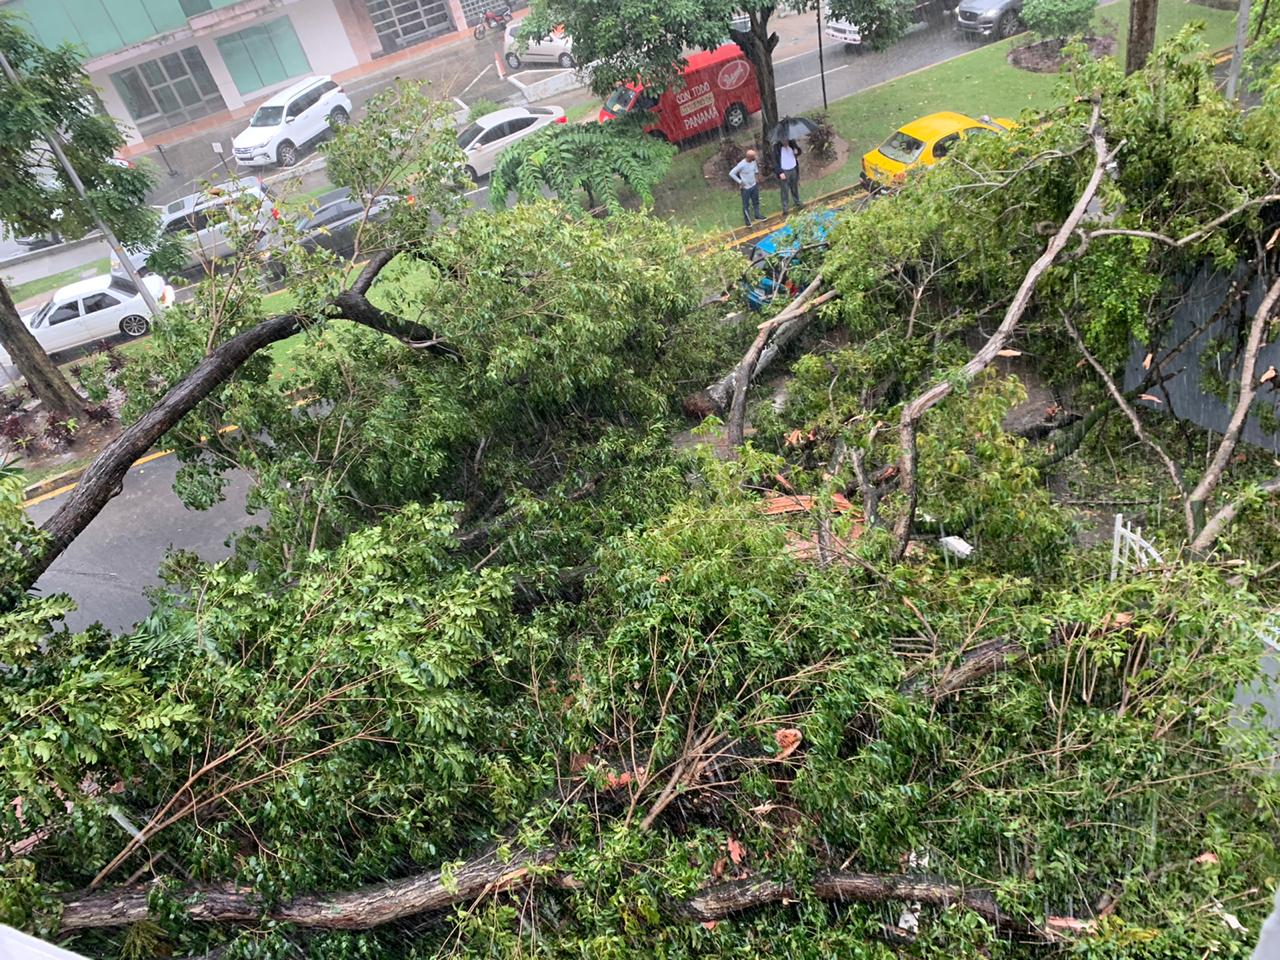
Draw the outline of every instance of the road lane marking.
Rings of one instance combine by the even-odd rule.
[[[782,85],[775,87],[779,91],[801,84],[818,80],[823,76],[822,72],[808,77]],[[825,71],[825,75],[829,76],[834,73],[849,68],[850,64],[844,64]]]

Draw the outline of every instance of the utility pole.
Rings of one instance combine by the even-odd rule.
[[[824,111],[828,109],[828,103],[827,92],[825,84],[825,69],[823,47],[822,6],[822,0],[815,4],[816,13],[818,40],[818,48],[820,67],[821,86]]]
[[[152,316],[157,317],[162,310],[113,232],[101,217],[88,197],[84,184],[63,150],[60,132],[48,128],[44,133],[44,138],[78,196],[89,212],[99,230],[139,292]],[[16,90],[21,88],[21,80],[2,49],[0,49],[0,69]]]
[[[1251,0],[1239,0],[1238,19],[1232,58],[1229,66],[1225,94],[1228,101],[1234,101],[1237,96],[1251,4]]]

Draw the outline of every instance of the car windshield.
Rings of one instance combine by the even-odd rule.
[[[886,140],[879,149],[882,154],[890,159],[906,164],[912,163],[920,156],[925,143],[899,130]]]
[[[622,114],[630,111],[636,92],[626,87],[617,87],[605,102],[605,109],[614,114]]]
[[[128,278],[113,275],[109,284],[109,289],[119,293],[126,297],[131,298],[139,295],[139,291],[136,285]]]
[[[458,135],[458,147],[465,150],[481,133],[483,128],[477,123],[472,123]]]
[[[284,106],[262,106],[255,112],[250,121],[250,127],[264,127],[277,126],[281,121],[284,110]]]
[[[28,323],[29,328],[34,329],[40,325],[52,310],[54,305],[54,301],[50,300],[41,307],[31,318]]]

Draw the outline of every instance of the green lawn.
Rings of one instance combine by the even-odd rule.
[[[32,281],[10,287],[10,293],[15,303],[20,303],[41,294],[47,293],[82,279],[99,275],[108,272],[110,265],[109,259],[104,258],[100,260]]]
[[[832,103],[828,114],[837,131],[850,145],[849,160],[840,170],[816,181],[802,181],[803,195],[811,197],[857,181],[860,157],[908,120],[939,110],[955,110],[966,114],[1019,117],[1023,110],[1043,108],[1049,103],[1057,76],[1028,73],[1007,64],[1008,49],[1028,42],[1025,36],[983,46],[946,62],[883,83]],[[679,153],[663,183],[655,190],[655,212],[699,231],[722,231],[742,225],[737,193],[712,186],[703,179],[702,166],[716,150],[715,142]],[[1198,20],[1206,25],[1205,40],[1212,51],[1229,46],[1233,39],[1235,14],[1189,3],[1184,0],[1161,0],[1157,33],[1161,39],[1170,37],[1186,24]],[[1128,16],[1127,3],[1113,3],[1099,9],[1095,19],[1095,31],[1118,37],[1117,58],[1124,55]],[[766,215],[779,209],[776,190],[762,190],[762,207]]]

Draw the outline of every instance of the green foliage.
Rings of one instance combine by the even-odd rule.
[[[458,161],[447,126],[434,126],[402,157],[398,135],[336,140],[332,161],[348,184],[413,184],[422,192],[374,237],[400,249],[369,293],[378,306],[455,348],[446,359],[323,313],[346,268],[323,255],[297,256],[292,298],[306,328],[289,371],[254,358],[171,433],[187,500],[211,503],[230,464],[248,471],[261,521],[222,563],[172,555],[150,617],[123,636],[52,629],[67,599],[9,597],[0,632],[0,789],[0,841],[26,844],[0,866],[0,917],[41,932],[55,928],[58,892],[83,887],[130,842],[114,815],[164,828],[121,858],[106,885],[155,872],[145,924],[80,935],[83,954],[311,958],[755,956],[1019,960],[1055,951],[1102,959],[1246,955],[1250,938],[1223,921],[1226,909],[1253,931],[1276,872],[1277,734],[1234,698],[1258,678],[1272,605],[1248,586],[1253,566],[1183,560],[1110,580],[1107,558],[1051,498],[1031,447],[1004,429],[1022,389],[1004,373],[961,379],[972,338],[990,329],[1091,169],[1078,93],[1102,90],[1108,141],[1126,143],[1100,201],[1110,224],[1181,234],[1266,187],[1275,115],[1267,102],[1246,119],[1225,106],[1186,36],[1131,79],[1107,64],[1078,64],[1056,110],[1004,137],[966,143],[954,158],[839,220],[826,258],[805,261],[843,295],[824,309],[779,410],[753,412],[754,440],[729,458],[711,442],[682,453],[671,442],[676,402],[736,359],[755,330],[700,306],[742,271],[740,258],[690,256],[691,238],[639,213],[587,219],[545,201],[462,218],[442,181]],[[1174,253],[1131,237],[1094,238],[1044,277],[1018,340],[1051,376],[1076,364],[1060,320],[1070,310],[1100,355],[1117,364],[1129,336],[1162,337],[1164,316],[1127,301],[1157,297],[1206,256],[1227,263],[1256,219],[1242,220]],[[451,885],[470,856],[554,847],[558,883],[490,891],[450,912],[406,918],[371,931],[301,931],[270,922],[203,924],[187,917],[181,878],[253,888],[265,904],[439,870]],[[961,909],[924,908],[909,948],[881,942],[902,905],[819,902],[807,880],[830,868],[896,875],[915,859],[941,879],[990,889],[1008,916],[1098,919],[1096,930],[1054,947],[1031,946]],[[231,276],[166,317],[147,356],[129,368],[131,415],[266,309],[255,277]],[[957,387],[920,425],[919,536],[899,561],[885,529],[906,507],[893,475],[902,405],[926,384],[950,378]],[[732,880],[791,883],[789,898],[711,926],[682,920],[677,902]],[[0,560],[14,562],[36,542],[14,478],[0,478]],[[945,531],[976,546],[968,561],[946,556],[932,539]],[[806,510],[762,509],[775,491],[811,494]],[[868,526],[860,472],[873,474],[880,526]],[[965,673],[980,647],[999,643],[990,671]]]
[[[645,206],[653,203],[653,187],[664,178],[676,151],[674,147],[654,137],[645,136],[635,125],[622,123],[594,124],[554,124],[502,151],[490,179],[490,196],[497,205],[504,205],[509,194],[514,191],[523,203],[538,201],[545,186],[569,209],[582,212],[584,194],[587,209],[602,207],[611,215],[623,210],[622,185],[634,193]]]
[[[149,166],[121,167],[108,162],[124,141],[115,121],[96,109],[96,93],[82,66],[82,56],[71,44],[50,50],[34,39],[11,13],[0,14],[0,48],[22,80],[19,88],[0,76],[0,95],[6,106],[0,117],[0,220],[16,235],[58,232],[74,240],[95,227],[91,213],[81,201],[60,166],[51,160],[43,135],[52,128],[60,133],[69,159],[82,180],[94,206],[127,247],[153,239],[157,214],[144,200],[154,178]]]
[[[1063,39],[1088,32],[1097,5],[1087,0],[1025,0],[1022,11],[1022,19],[1031,31],[1045,39]]]
[[[495,101],[487,98],[479,98],[471,104],[468,109],[467,120],[474,121],[486,115],[501,109],[501,105]]]
[[[834,0],[829,5],[828,17],[855,24],[859,27],[863,44],[873,50],[882,50],[899,41],[911,25],[914,6],[913,0]]]

